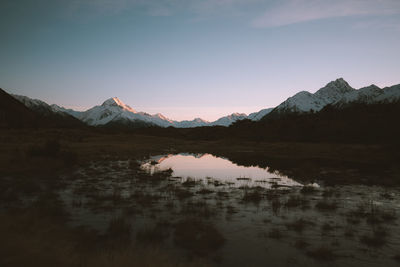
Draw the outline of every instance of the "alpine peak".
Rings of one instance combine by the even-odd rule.
[[[354,89],[342,78],[339,78],[334,81],[329,82],[324,88],[335,89],[339,89],[341,91],[350,91]]]
[[[106,107],[110,107],[114,106],[115,107],[119,107],[125,110],[132,111],[130,112],[136,113],[136,111],[129,106],[125,104],[118,98],[116,97],[115,97],[105,100],[101,106]]]

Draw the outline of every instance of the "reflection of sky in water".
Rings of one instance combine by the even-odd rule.
[[[226,182],[233,182],[237,184],[252,184],[256,183],[262,186],[270,187],[271,183],[274,182],[281,185],[296,186],[302,185],[287,177],[269,172],[268,169],[264,169],[259,167],[250,167],[240,166],[224,158],[216,157],[210,154],[179,154],[175,155],[157,156],[151,158],[150,160],[157,163],[155,166],[147,163],[142,166],[152,172],[155,170],[165,170],[169,168],[173,169],[173,176],[176,176],[185,178],[189,177],[197,179],[204,179],[209,177]],[[252,182],[246,181],[240,181],[236,178],[250,178]],[[268,184],[263,185],[258,182],[263,181]]]

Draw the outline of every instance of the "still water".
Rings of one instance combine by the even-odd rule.
[[[183,153],[179,154],[174,154],[153,156],[141,166],[150,173],[170,169],[173,171],[172,175],[176,177],[180,177],[184,180],[191,179],[207,181],[212,179],[229,185],[238,186],[253,186],[257,185],[262,187],[269,188],[276,186],[285,187],[303,186],[301,184],[288,177],[275,172],[271,172],[268,168],[262,168],[255,166],[248,167],[240,166],[225,158],[219,157],[209,154],[193,154]]]

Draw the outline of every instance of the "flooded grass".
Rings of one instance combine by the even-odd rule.
[[[127,266],[134,262],[134,266],[263,266],[267,265],[284,266],[289,262],[297,266],[351,266],[366,262],[368,266],[396,266],[400,258],[398,254],[400,233],[398,215],[400,208],[399,189],[395,187],[353,185],[317,186],[312,179],[288,185],[281,177],[291,177],[292,169],[282,176],[269,167],[270,177],[252,177],[246,174],[234,174],[232,179],[221,178],[212,174],[204,174],[205,178],[178,176],[173,167],[163,169],[155,159],[148,164],[158,170],[150,173],[142,168],[143,162],[148,162],[150,154],[163,154],[155,148],[142,148],[136,144],[123,156],[111,153],[73,166],[53,176],[28,178],[0,177],[0,189],[1,209],[8,211],[0,214],[0,226],[3,242],[0,252],[0,266],[27,266],[35,258],[40,266]],[[40,156],[30,156],[30,160],[53,161],[53,159]],[[15,251],[24,251],[25,261],[16,257]],[[13,210],[27,217],[23,220],[17,218]],[[124,151],[127,140],[116,147]],[[61,165],[65,166],[62,158],[57,158]],[[61,141],[61,151],[66,149]],[[92,145],[88,145],[87,150],[93,149]],[[108,147],[102,147],[105,154]],[[309,168],[306,173],[314,171]]]
[[[102,171],[89,170],[89,173],[96,173],[95,186],[74,180],[73,184],[84,189],[74,190],[81,200],[73,202],[72,209],[88,209],[113,214],[118,208],[124,212],[118,217],[111,217],[109,224],[104,228],[105,236],[115,236],[108,242],[114,246],[136,242],[142,246],[165,247],[174,251],[180,248],[194,258],[200,257],[224,265],[223,251],[225,246],[234,244],[248,235],[235,234],[235,239],[230,238],[229,227],[246,227],[251,232],[262,231],[264,237],[279,247],[291,247],[298,251],[297,257],[309,257],[317,263],[341,260],[331,247],[339,250],[346,249],[359,257],[363,247],[370,249],[381,249],[386,247],[394,237],[388,235],[388,230],[379,226],[397,222],[397,211],[393,208],[380,208],[375,202],[366,200],[366,195],[362,190],[355,193],[353,188],[342,190],[338,188],[320,189],[313,185],[293,188],[269,187],[243,185],[238,187],[228,183],[223,183],[214,178],[201,179],[176,177],[171,169],[155,171],[151,173],[143,171],[140,164],[130,164],[131,160],[112,164],[120,168],[106,168]],[[262,229],[254,223],[256,218],[269,229]],[[123,179],[123,165],[131,173]],[[91,206],[83,199],[93,199]],[[377,198],[393,201],[387,199],[376,193]],[[115,172],[119,175],[109,175]],[[351,242],[349,248],[346,242]],[[239,179],[238,182],[248,181]]]
[[[157,246],[161,244],[169,237],[170,231],[169,232],[170,224],[166,222],[158,222],[156,225],[150,228],[146,228],[141,230],[137,232],[136,237],[136,239],[139,243],[147,245],[157,245]]]
[[[380,229],[374,229],[372,233],[366,234],[362,236],[361,235],[360,242],[370,247],[373,247],[378,248],[384,246],[387,242],[387,238],[388,234],[386,230],[382,228],[378,228]]]
[[[334,201],[322,200],[318,202],[317,202],[315,206],[316,209],[320,211],[331,212],[335,211],[338,207],[338,203]]]
[[[284,235],[281,230],[277,228],[275,228],[271,229],[268,233],[268,237],[273,239],[277,239],[278,240],[284,237]]]
[[[286,223],[286,225],[287,229],[295,231],[299,233],[302,233],[306,228],[314,226],[315,224],[314,222],[301,218],[297,219],[294,220],[294,221]]]
[[[318,247],[318,248],[308,251],[307,254],[310,257],[319,261],[334,261],[337,257],[333,251],[332,250],[332,249],[325,247]]]
[[[225,240],[223,236],[215,227],[215,226],[200,219],[194,218],[188,218],[178,222],[174,225],[175,229],[174,234],[174,243],[178,246],[186,249],[198,255],[203,256],[213,252],[218,249],[224,244]]]

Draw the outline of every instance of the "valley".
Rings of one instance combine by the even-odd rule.
[[[0,161],[2,197],[0,229],[5,240],[1,264],[19,266],[34,260],[41,266],[69,266],[78,264],[82,266],[115,266],[134,261],[136,265],[191,266],[227,266],[260,265],[267,261],[277,265],[294,264],[301,266],[338,265],[358,265],[361,259],[366,266],[397,266],[398,226],[400,172],[396,155],[385,145],[310,143],[210,141],[198,141],[124,133],[102,133],[97,130],[6,130],[1,133]],[[181,165],[191,173],[180,173],[167,160],[174,155],[183,155],[192,161]],[[224,168],[241,168],[244,172],[234,174],[230,180],[221,180],[218,174],[231,172]],[[270,174],[260,178],[244,170],[257,165],[261,172],[265,167]],[[193,159],[205,158],[218,160],[208,162],[200,168],[195,166]],[[223,168],[218,172],[207,173],[205,179],[195,173],[207,169]],[[279,177],[290,177],[294,182],[281,184]],[[24,258],[15,257],[23,250]],[[166,163],[165,167],[158,167],[162,162]]]

